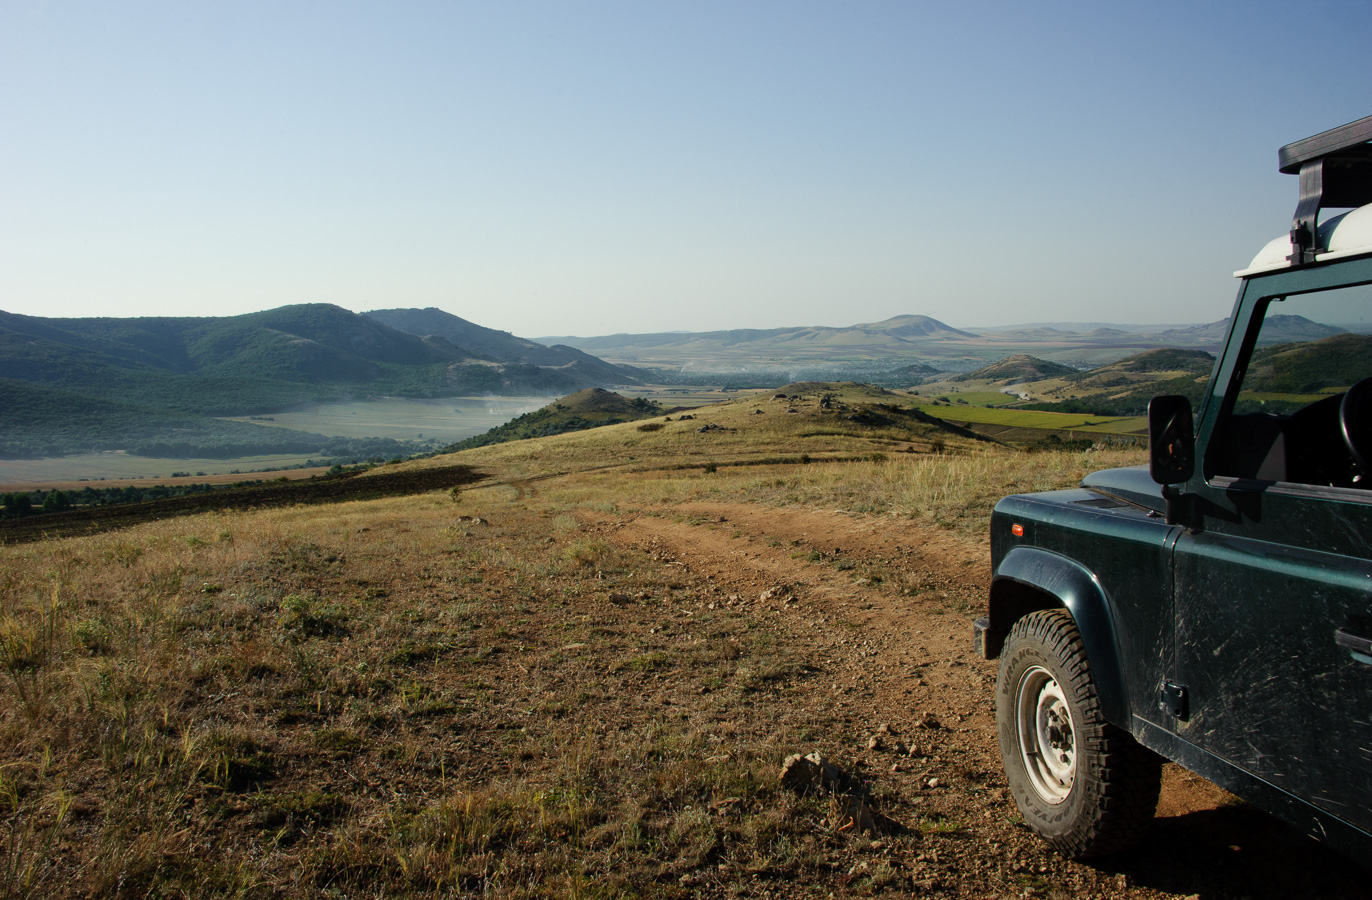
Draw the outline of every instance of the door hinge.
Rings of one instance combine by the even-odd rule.
[[[1184,721],[1188,719],[1189,713],[1188,692],[1185,686],[1165,681],[1160,691],[1160,704],[1165,711],[1176,719]]]

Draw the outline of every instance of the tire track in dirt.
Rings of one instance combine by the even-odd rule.
[[[843,634],[812,628],[817,646],[853,641],[852,634],[861,634],[860,646],[876,652],[850,654],[869,671],[906,672],[928,666],[970,667],[993,676],[994,666],[971,655],[971,612],[984,596],[989,579],[985,542],[885,519],[865,519],[834,512],[803,510],[771,510],[747,504],[697,504],[676,505],[663,513],[616,523],[609,533],[616,541],[634,546],[713,581],[750,602],[771,589],[776,604],[809,618],[843,622]],[[870,686],[881,693],[906,696],[905,678],[893,683],[878,680]],[[959,696],[955,705],[974,707],[991,701],[989,692],[983,697]],[[795,598],[791,603],[779,602],[784,595]],[[948,612],[949,606],[967,611]]]
[[[988,541],[897,520],[810,509],[773,509],[747,503],[687,503],[646,511],[633,518],[582,510],[578,517],[610,540],[646,553],[693,580],[713,584],[730,605],[752,605],[755,615],[807,648],[840,721],[859,739],[852,756],[899,798],[905,825],[923,815],[968,825],[967,839],[916,862],[986,883],[1061,891],[1062,895],[1114,897],[1276,896],[1359,896],[1362,874],[1356,865],[1187,771],[1167,765],[1155,834],[1135,850],[1087,865],[1058,858],[1020,824],[1004,787],[994,716],[995,663],[973,656],[971,620],[983,608],[990,579]],[[883,724],[915,752],[902,759],[880,745]]]

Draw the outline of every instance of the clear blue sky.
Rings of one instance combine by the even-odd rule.
[[[571,2],[80,2],[9,0],[0,5],[0,310],[46,316],[230,315],[293,303],[330,302],[352,309],[435,306],[478,323],[530,336],[870,322],[901,314],[928,314],[958,327],[1034,321],[1201,322],[1226,316],[1237,286],[1230,275],[1290,223],[1297,179],[1276,173],[1277,146],[1372,113],[1372,4],[1357,2],[946,3],[942,2]]]

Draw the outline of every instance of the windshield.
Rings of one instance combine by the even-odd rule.
[[[1209,474],[1335,486],[1372,486],[1355,465],[1344,437],[1340,415],[1341,401],[1350,387],[1372,374],[1372,287],[1365,285],[1271,299],[1267,305],[1256,345],[1246,366],[1232,412],[1220,421],[1207,463]]]

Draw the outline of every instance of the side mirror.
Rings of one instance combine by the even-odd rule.
[[[1150,475],[1155,482],[1164,485],[1175,485],[1189,480],[1194,472],[1194,442],[1193,417],[1189,399],[1180,395],[1165,395],[1152,398],[1148,410]]]

